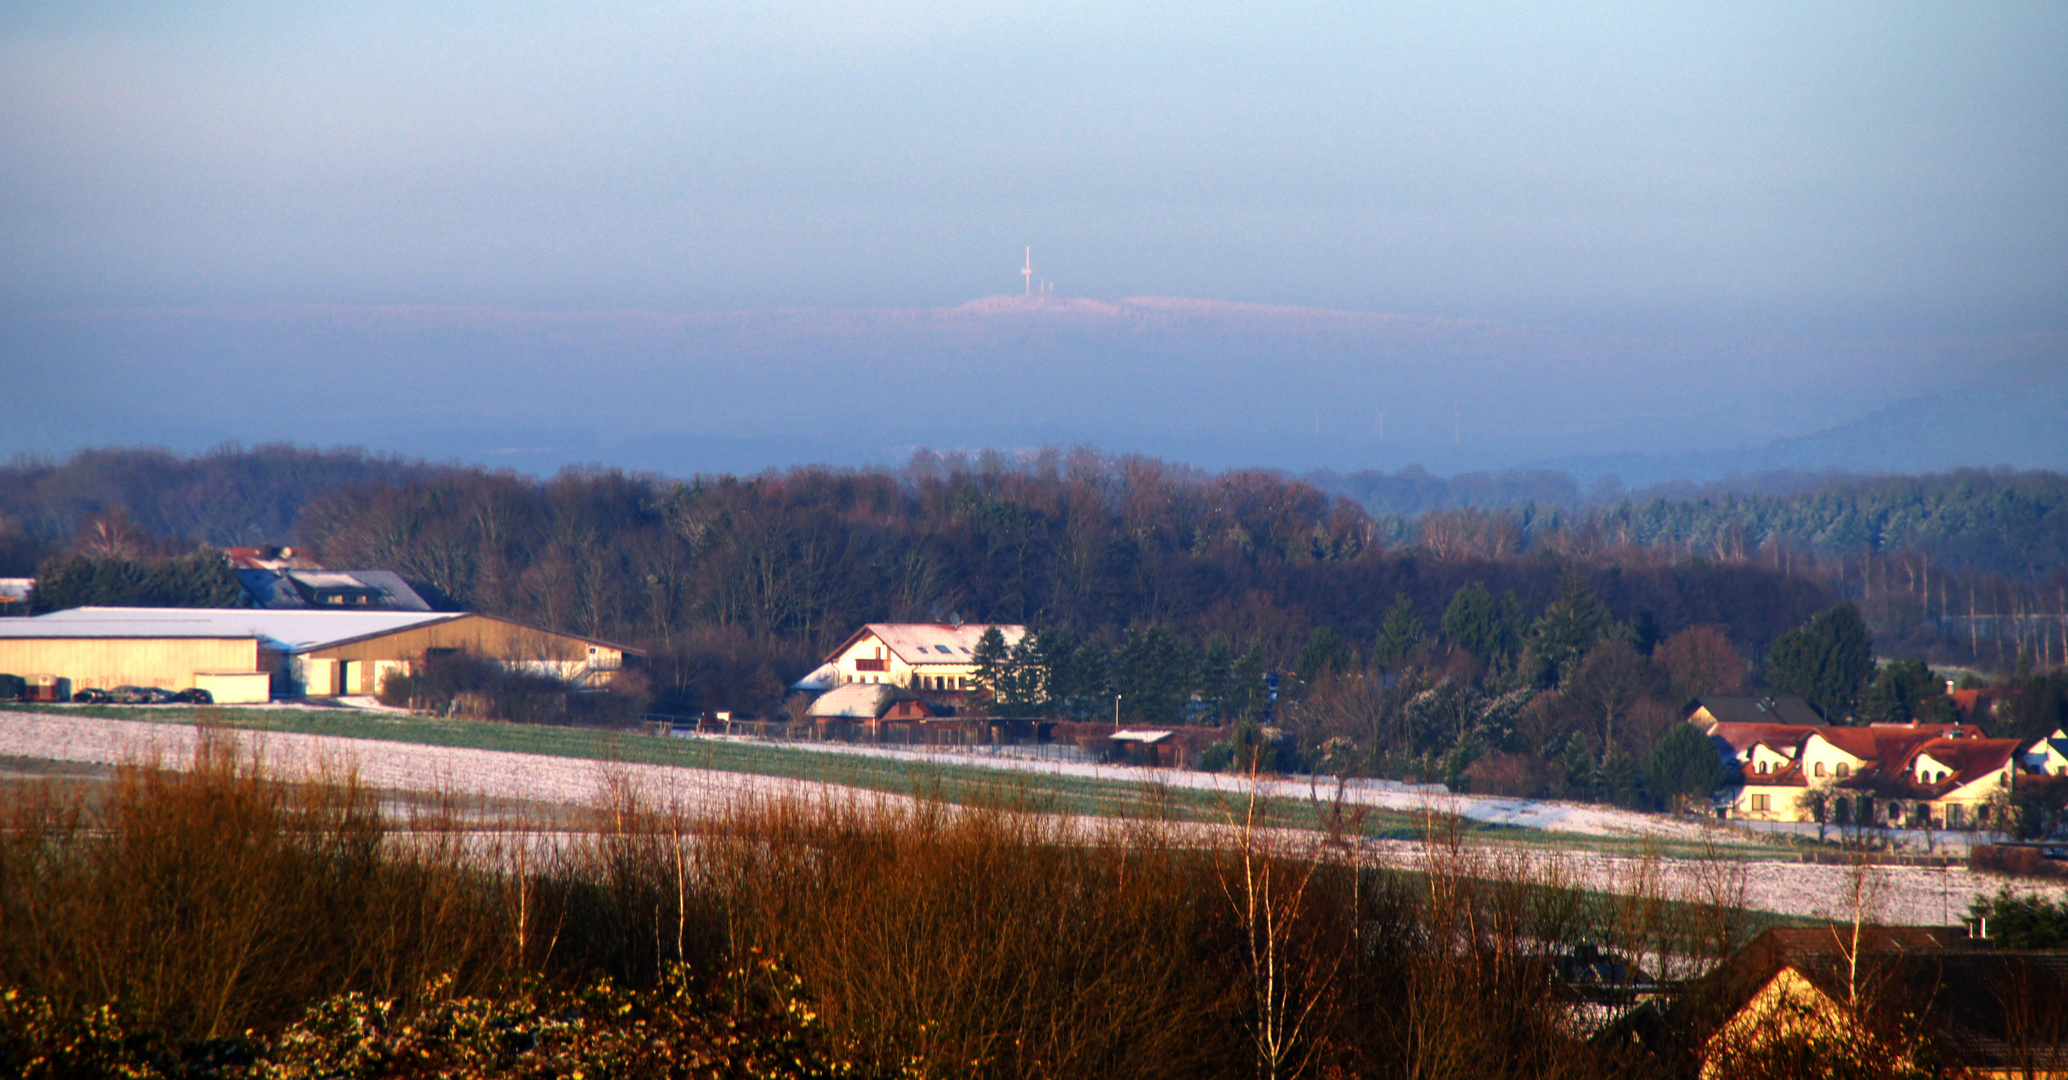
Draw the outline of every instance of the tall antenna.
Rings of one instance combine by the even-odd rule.
[[[1023,271],[1023,276],[1025,280],[1025,295],[1031,296],[1032,271],[1031,268],[1031,245],[1026,250],[1026,261]]]

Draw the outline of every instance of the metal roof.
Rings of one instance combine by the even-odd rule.
[[[1026,634],[1026,627],[1014,624],[966,623],[960,625],[871,623],[864,626],[824,659],[834,661],[849,647],[865,635],[873,635],[908,665],[942,664],[967,666],[974,663],[974,651],[983,634],[994,625],[999,629],[1007,646],[1016,645]]]
[[[241,585],[254,606],[271,609],[299,609],[312,607],[303,591],[371,590],[380,594],[376,605],[367,605],[380,610],[429,612],[432,608],[406,581],[392,571],[373,569],[322,571],[258,569],[240,569],[236,572]]]
[[[0,620],[0,637],[20,639],[59,638],[259,638],[272,647],[298,653],[351,640],[388,633],[461,617],[450,613],[361,611],[84,607],[27,618]]]

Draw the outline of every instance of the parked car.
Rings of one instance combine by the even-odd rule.
[[[108,692],[97,688],[87,688],[78,691],[72,697],[73,702],[86,703],[106,703],[110,701],[110,696]]]
[[[0,701],[18,702],[28,700],[30,691],[28,681],[19,676],[11,674],[0,674]]]
[[[173,693],[172,698],[175,702],[202,705],[213,704],[212,693],[208,690],[200,688],[193,688]]]
[[[108,692],[108,699],[111,703],[122,704],[164,704],[175,700],[172,692],[158,688],[130,685],[119,686]]]

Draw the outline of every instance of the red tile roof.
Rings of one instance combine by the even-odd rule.
[[[1724,741],[1738,754],[1746,753],[1755,743],[1765,742],[1773,746],[1797,747],[1811,733],[1824,730],[1821,726],[1809,726],[1772,723],[1748,723],[1720,722],[1711,726],[1709,734]]]

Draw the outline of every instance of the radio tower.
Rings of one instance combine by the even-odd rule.
[[[1022,272],[1025,279],[1025,295],[1031,296],[1031,245],[1026,250],[1026,262]]]

